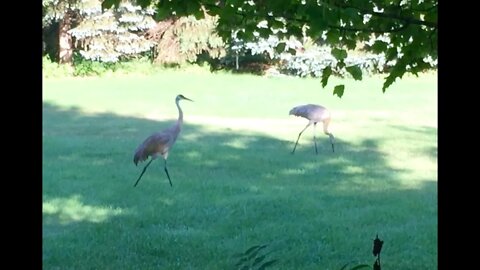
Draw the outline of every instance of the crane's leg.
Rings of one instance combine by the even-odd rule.
[[[293,155],[294,153],[298,143],[298,141],[303,132],[311,125],[311,122],[309,122],[305,128],[299,133],[298,137],[293,150],[292,153]]]
[[[151,163],[153,160],[152,158],[143,169],[143,170],[140,175],[135,184],[134,185],[135,188],[136,186],[145,172],[147,168]]]
[[[333,134],[329,132],[325,132],[325,134],[327,134],[329,136],[330,142],[332,146],[332,152],[336,152],[333,150],[335,149],[334,146],[335,138]]]
[[[167,168],[167,159],[164,159],[165,163],[164,164],[164,168],[170,184],[171,186],[172,187],[173,187],[169,174]]]
[[[317,155],[318,155],[318,153],[316,139],[315,132],[316,134],[316,126],[317,122],[315,122],[314,124],[314,128],[313,130],[314,134],[313,138],[314,137],[315,150]]]

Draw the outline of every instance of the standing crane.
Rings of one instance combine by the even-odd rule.
[[[175,102],[179,112],[179,116],[177,122],[170,127],[164,130],[155,133],[148,137],[143,143],[139,145],[135,151],[134,157],[133,161],[137,167],[138,161],[142,162],[146,160],[150,156],[151,158],[144,168],[139,177],[134,185],[134,188],[136,186],[145,172],[147,168],[151,163],[154,160],[160,155],[164,158],[164,169],[168,178],[170,185],[173,186],[167,169],[167,160],[170,150],[174,144],[181,130],[181,127],[183,123],[183,113],[179,103],[180,100],[185,100],[194,101],[187,98],[180,94],[176,96]]]
[[[323,122],[323,132],[329,136],[332,147],[332,151],[334,152],[334,143],[335,139],[332,133],[328,131],[328,126],[330,122],[331,118],[331,114],[325,107],[318,105],[310,104],[306,104],[308,105],[303,105],[295,107],[290,110],[289,115],[294,115],[298,117],[302,117],[307,119],[310,121],[307,125],[299,134],[293,150],[292,155],[294,153],[298,143],[298,141],[303,132],[313,123],[314,125],[314,135],[315,149],[317,155],[318,153],[316,139],[315,134],[315,130],[317,122]]]

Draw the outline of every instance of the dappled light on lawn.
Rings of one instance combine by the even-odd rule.
[[[59,198],[44,200],[43,205],[43,212],[45,221],[52,220],[56,220],[61,224],[66,224],[74,222],[82,222],[82,221],[98,223],[99,222],[103,222],[114,216],[117,216],[127,214],[128,211],[117,207],[114,208],[110,206],[97,206],[87,205],[81,201],[80,196],[72,196],[68,198]]]

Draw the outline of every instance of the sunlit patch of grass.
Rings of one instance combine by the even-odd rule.
[[[118,216],[126,213],[124,209],[109,207],[102,207],[86,205],[82,203],[79,196],[73,196],[69,198],[59,198],[43,201],[43,213],[48,216],[55,216],[61,224],[67,224],[73,222],[81,222],[83,221],[99,223],[97,222],[103,222],[114,216]]]

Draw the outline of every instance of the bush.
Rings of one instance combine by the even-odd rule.
[[[150,75],[170,69],[177,70],[188,70],[194,72],[207,72],[210,68],[209,63],[199,63],[198,65],[190,64],[186,64],[170,67],[160,64],[152,64],[148,56],[126,61],[125,60],[114,63],[106,63],[84,59],[80,54],[74,54],[74,62],[73,66],[67,65],[61,65],[51,61],[48,56],[43,56],[43,74],[44,78],[55,78],[75,76],[88,77],[86,76],[125,75],[133,74],[140,75]]]
[[[60,65],[57,63],[51,61],[50,57],[47,55],[43,57],[42,62],[42,73],[44,78],[56,78],[72,76],[74,72],[74,68],[72,66],[68,65]]]
[[[108,71],[113,71],[113,72],[117,70],[120,64],[118,63],[109,63],[96,61],[92,60],[88,60],[82,57],[79,53],[74,53],[74,64],[75,70],[73,74],[75,76],[85,76],[98,75],[96,76],[102,75]]]

